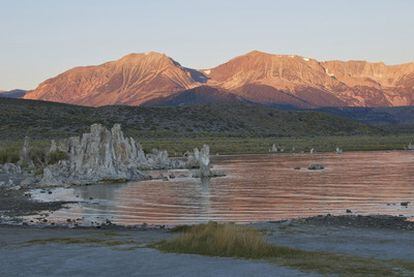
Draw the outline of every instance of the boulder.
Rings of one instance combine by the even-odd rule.
[[[310,166],[309,164],[308,170],[323,170],[325,168],[324,165],[320,164],[311,164]]]
[[[3,173],[8,174],[14,175],[18,174],[22,174],[22,170],[20,166],[20,165],[15,164],[11,163],[6,163],[1,166],[2,170]]]

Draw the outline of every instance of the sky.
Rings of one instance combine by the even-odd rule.
[[[198,69],[213,67],[252,50],[257,50],[277,54],[295,54],[322,60],[359,60],[382,61],[388,64],[414,62],[414,0],[287,0],[283,1],[273,0],[210,0],[206,1],[184,0],[58,0],[0,0],[0,91],[18,88],[33,89],[41,82],[75,66],[99,64],[119,58],[129,53],[156,51],[166,54],[185,66]]]

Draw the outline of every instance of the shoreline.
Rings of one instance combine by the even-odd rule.
[[[300,224],[320,226],[343,227],[363,228],[402,231],[414,231],[414,221],[409,220],[409,217],[380,214],[364,215],[352,214],[348,215],[346,214],[340,215],[323,214],[315,216],[270,221],[264,221],[240,223],[233,224],[255,227],[263,225],[270,225],[274,224],[279,225]],[[100,230],[105,231],[109,230],[120,231],[152,231],[156,230],[171,231],[177,230],[183,227],[198,225],[205,223],[185,224],[146,224],[146,223],[131,225],[121,225],[112,223],[107,221],[99,225],[80,225],[58,224],[30,224],[23,222],[18,223],[6,222],[2,222],[0,217],[0,228],[19,228],[28,229],[61,230],[85,230],[96,231]],[[234,223],[232,222],[218,222],[221,223]]]

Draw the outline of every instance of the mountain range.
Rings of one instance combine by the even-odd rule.
[[[36,89],[27,92],[22,98],[26,99],[43,100],[88,106],[127,105],[135,106],[144,105],[152,106],[163,105],[182,105],[229,102],[246,102],[302,108],[337,107],[386,107],[414,105],[414,62],[398,65],[387,65],[383,63],[372,63],[365,61],[320,61],[310,58],[294,55],[276,55],[257,51],[253,51],[213,68],[200,70],[185,67],[164,54],[153,52],[127,55],[118,60],[94,66],[86,66],[73,68],[41,83]]]

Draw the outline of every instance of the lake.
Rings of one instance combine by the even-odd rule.
[[[315,154],[290,154],[219,156],[213,158],[214,168],[225,172],[226,176],[203,181],[192,178],[176,178],[169,181],[156,180],[118,184],[95,185],[52,189],[51,195],[41,190],[32,190],[32,198],[43,201],[60,200],[81,201],[47,216],[50,222],[62,223],[69,219],[79,218],[84,225],[93,222],[101,222],[107,219],[116,224],[133,225],[145,223],[150,224],[164,224],[168,225],[198,223],[209,221],[254,222],[279,220],[325,214],[345,214],[347,209],[357,214],[387,214],[414,217],[414,151],[391,151],[389,152],[352,152],[340,154],[329,153]],[[311,171],[306,168],[312,163],[322,163],[326,169],[319,171]],[[410,202],[406,208],[401,202]]]

